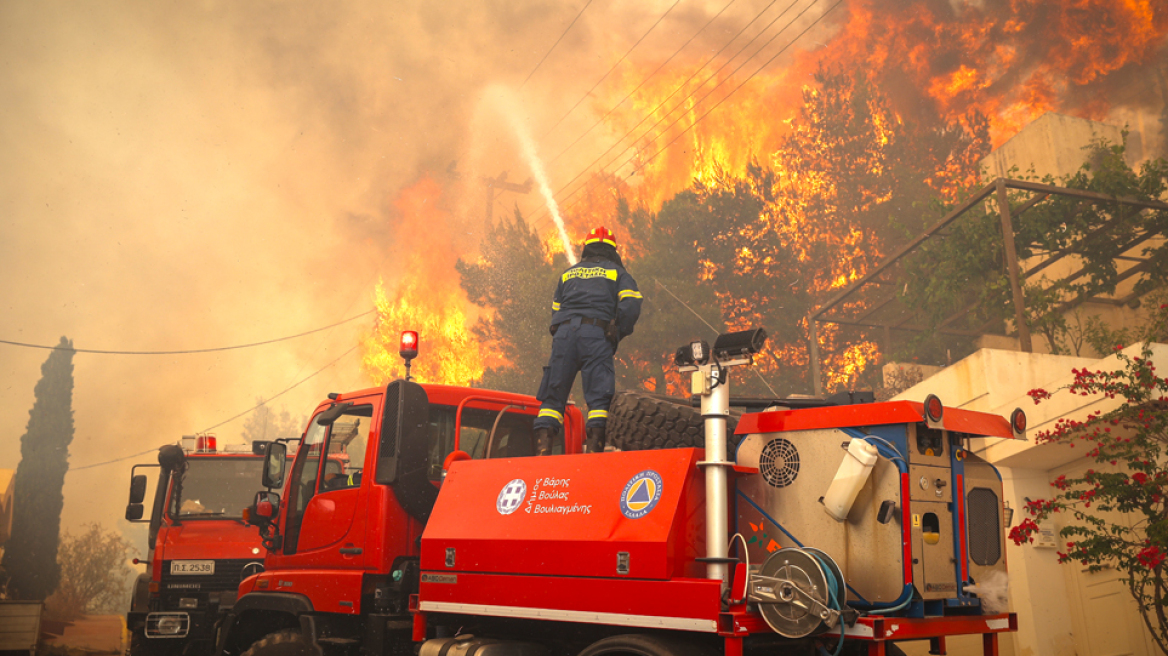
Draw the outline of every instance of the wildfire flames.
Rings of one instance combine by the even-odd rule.
[[[433,179],[425,178],[402,192],[394,204],[399,216],[399,234],[425,240],[428,247],[419,249],[404,243],[396,251],[395,268],[406,274],[390,295],[382,281],[377,285],[374,296],[377,313],[374,326],[361,340],[362,370],[377,386],[404,375],[404,365],[398,353],[400,332],[404,330],[417,330],[420,334],[419,358],[414,363],[412,374],[425,382],[468,385],[482,377],[485,366],[484,346],[474,339],[468,327],[471,307],[459,285],[454,266],[458,251],[452,243],[442,244],[443,240],[450,240],[455,225],[450,214],[441,208],[442,189]]]
[[[1151,0],[1017,0],[881,2],[874,0],[848,0],[822,26],[797,43],[784,67],[780,59],[738,89],[762,58],[731,75],[738,62],[714,72],[721,60],[692,76],[710,54],[686,61],[685,52],[647,81],[658,60],[625,64],[616,81],[600,88],[593,107],[602,114],[630,93],[630,100],[608,118],[612,136],[629,133],[640,138],[601,162],[606,167],[564,206],[570,233],[578,237],[599,220],[611,225],[618,197],[656,211],[666,199],[698,182],[713,190],[744,170],[753,158],[776,170],[777,201],[760,218],[760,229],[778,237],[805,263],[812,249],[830,249],[835,259],[821,271],[803,271],[803,286],[819,299],[863,276],[881,257],[887,245],[846,222],[811,218],[801,198],[828,199],[842,217],[888,199],[877,189],[865,198],[842,200],[844,193],[813,168],[793,168],[780,143],[801,129],[798,113],[817,92],[810,86],[813,72],[863,72],[889,102],[871,105],[870,149],[849,163],[877,173],[888,165],[882,150],[909,124],[970,125],[984,116],[992,145],[999,145],[1044,112],[1055,111],[1093,119],[1105,119],[1110,109],[1106,93],[1119,79],[1162,55],[1168,15]],[[395,353],[398,328],[420,326],[433,354],[460,354],[453,362],[430,356],[419,359],[419,367],[435,367],[426,380],[457,383],[471,382],[483,373],[485,356],[466,328],[468,306],[454,280],[453,253],[430,247],[409,257],[418,270],[446,269],[422,286],[415,277],[399,285],[392,300],[378,290],[378,325],[365,341],[365,370],[378,381],[400,370]],[[869,340],[846,344],[834,325],[818,330],[827,388],[848,383],[880,359],[879,348]],[[926,182],[945,198],[978,176],[976,156],[946,162]],[[435,206],[425,207],[418,195],[439,196],[436,184],[424,182],[407,189],[397,203],[401,214],[422,225],[433,225]],[[773,344],[761,367],[806,366],[810,357],[804,344]],[[751,318],[735,309],[735,299],[724,299],[723,319],[736,325]],[[768,265],[747,248],[738,254],[738,269]],[[639,244],[626,242],[626,258],[635,264]],[[828,157],[830,143],[814,150]]]

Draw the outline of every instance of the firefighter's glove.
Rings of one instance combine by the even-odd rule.
[[[614,351],[618,346],[621,338],[619,325],[615,319],[613,319],[606,324],[604,328],[605,337],[613,345]]]

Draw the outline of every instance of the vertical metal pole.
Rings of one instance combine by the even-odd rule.
[[[704,365],[699,369],[709,382],[712,389],[701,397],[701,409],[704,420],[705,436],[706,533],[706,553],[709,558],[723,559],[727,557],[728,545],[728,469],[733,465],[726,459],[727,443],[726,431],[729,412],[729,392],[728,369],[722,368],[720,372],[723,379],[714,387],[715,380],[709,377],[716,371],[713,365]],[[722,581],[723,589],[727,584],[726,579],[727,565],[721,562],[707,562],[707,578]]]
[[[809,357],[812,370],[813,384],[814,395],[818,396],[822,394],[822,383],[821,370],[819,358],[818,338],[817,323],[810,314],[808,320],[810,343],[809,349],[810,353]]]
[[[1012,227],[1011,210],[1004,178],[998,178],[995,183],[999,206],[1007,270],[1009,277],[1015,313],[1015,321],[1018,332],[1020,345],[1023,352],[1033,352],[1032,342],[1029,328],[1025,320],[1025,310],[1019,270],[1014,240],[1014,232]]]

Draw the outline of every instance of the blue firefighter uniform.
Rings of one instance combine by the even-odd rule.
[[[551,355],[536,397],[542,404],[533,428],[556,431],[563,422],[563,414],[577,371],[582,374],[583,391],[589,411],[586,424],[591,444],[594,434],[599,434],[599,446],[603,448],[603,430],[607,420],[609,406],[615,393],[615,376],[613,359],[618,341],[632,333],[641,310],[642,296],[634,279],[619,262],[610,233],[600,228],[590,233],[585,245],[585,257],[561,275],[553,300],[551,324],[553,339]],[[600,239],[592,238],[601,230]]]

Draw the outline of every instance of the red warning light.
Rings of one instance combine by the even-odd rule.
[[[401,334],[399,354],[404,359],[411,360],[418,355],[418,333],[415,331],[403,331]]]
[[[196,451],[217,451],[217,440],[215,436],[199,436],[196,440]]]
[[[1014,432],[1021,434],[1026,432],[1027,427],[1027,418],[1024,411],[1020,408],[1016,408],[1011,415],[1011,422]]]
[[[927,417],[931,422],[937,422],[941,421],[943,410],[943,405],[940,399],[935,395],[930,394],[926,399],[924,404]]]

